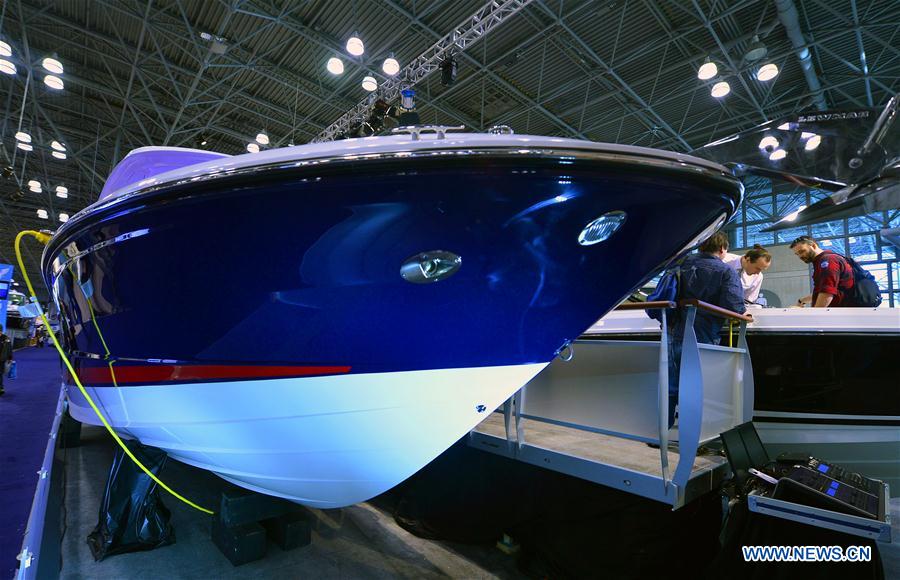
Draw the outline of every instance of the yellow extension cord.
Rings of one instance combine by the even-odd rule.
[[[43,311],[40,312],[45,328],[51,337],[52,341],[65,365],[82,394],[88,402],[95,413],[107,430],[129,458],[145,473],[163,489],[181,501],[202,512],[212,515],[214,512],[198,505],[182,496],[170,488],[139,461],[111,427],[86,390],[64,352]],[[51,236],[44,233],[32,230],[26,230],[17,234],[15,241],[15,251],[17,259],[28,289],[33,299],[38,300],[25,268],[22,257],[20,245],[23,237],[29,235],[37,239],[40,243],[45,244],[50,240]]]

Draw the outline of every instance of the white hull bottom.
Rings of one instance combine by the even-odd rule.
[[[456,442],[545,367],[543,363],[524,365],[189,384],[87,388],[90,394],[117,432],[166,451],[172,458],[210,471],[242,487],[319,508],[341,507],[370,499],[402,482]],[[71,415],[80,422],[96,425],[101,424],[76,387],[68,389]]]

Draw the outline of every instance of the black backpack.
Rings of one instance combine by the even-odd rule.
[[[863,268],[853,259],[845,256],[846,261],[851,267],[854,279],[854,284],[847,293],[847,297],[852,306],[863,307],[878,307],[882,301],[882,296],[879,288],[872,274]]]

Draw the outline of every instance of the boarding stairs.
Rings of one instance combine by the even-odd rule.
[[[678,302],[624,303],[619,310],[684,309],[685,322],[681,351],[677,424],[668,429],[669,335],[664,318],[658,340],[600,340],[588,334],[568,345],[550,365],[468,434],[470,446],[672,505],[674,510],[718,487],[729,471],[726,459],[718,454],[698,455],[698,448],[715,440],[720,433],[752,419],[754,390],[752,368],[746,341],[746,324],[753,318],[692,299]],[[698,310],[708,311],[729,321],[730,344],[736,327],[737,339],[733,347],[698,343],[692,326]]]

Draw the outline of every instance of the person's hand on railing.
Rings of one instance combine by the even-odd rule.
[[[703,310],[721,317],[724,318],[747,322],[752,322],[753,318],[750,314],[739,313],[705,302],[695,299],[687,299],[679,301],[679,306],[690,305],[694,306],[700,310]]]
[[[812,303],[812,295],[806,295],[806,296],[799,298],[797,302],[794,306],[795,307],[801,307],[801,308],[807,305]]]

